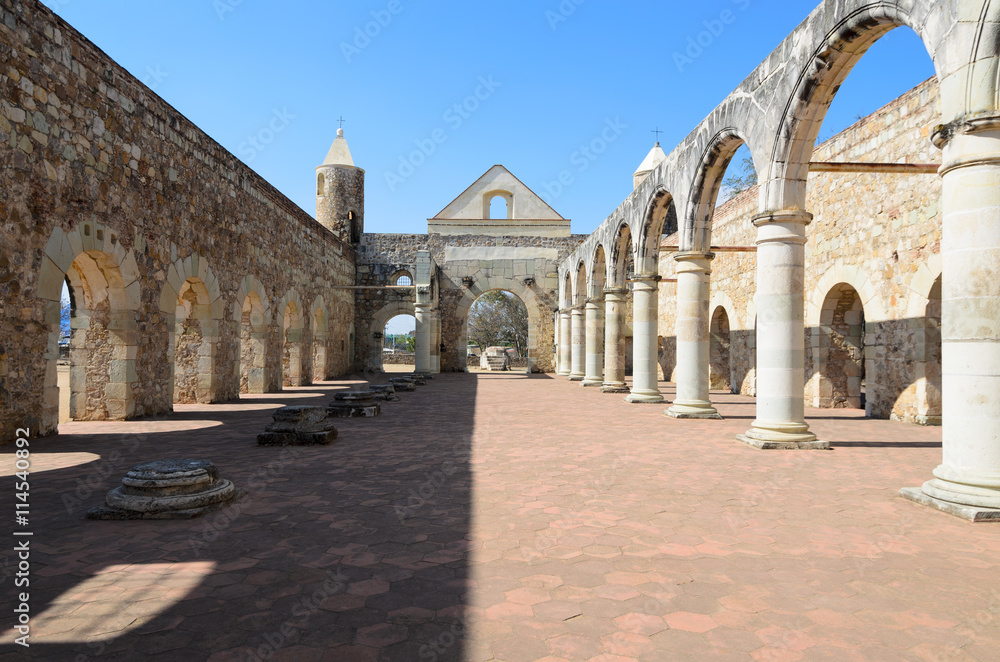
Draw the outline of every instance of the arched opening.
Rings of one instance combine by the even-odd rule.
[[[399,286],[412,286],[413,282],[412,275],[408,271],[402,270],[393,275],[393,276],[390,280],[392,285]]]
[[[918,340],[918,371],[917,378],[918,412],[917,423],[923,425],[940,425],[942,420],[942,348],[941,333],[942,279],[939,275],[933,285],[927,301],[923,323],[923,337]]]
[[[495,195],[490,201],[490,219],[505,219],[509,218],[509,206],[507,200],[501,195]]]
[[[133,395],[137,380],[134,363],[138,349],[134,313],[126,309],[125,289],[120,270],[110,255],[97,250],[91,250],[78,255],[65,275],[60,298],[60,320],[57,332],[59,351],[54,372],[59,390],[58,407],[58,422],[70,421],[122,420],[136,413]]]
[[[242,305],[240,356],[240,392],[248,394],[261,394],[266,392],[265,368],[266,364],[266,351],[268,331],[268,320],[266,319],[264,303],[257,292],[250,292],[245,298]]]
[[[415,367],[416,337],[416,317],[411,314],[401,314],[393,317],[384,325],[382,337],[382,348],[381,353],[382,369],[386,372],[397,372],[410,373],[414,371]]]
[[[507,290],[495,289],[482,293],[469,308],[467,327],[468,372],[511,372],[526,373],[530,371],[529,340],[531,333],[528,309],[523,300],[515,294]]]
[[[184,282],[178,295],[176,306],[174,344],[174,402],[179,404],[210,403],[215,401],[216,382],[214,372],[214,357],[218,333],[218,322],[212,318],[209,293],[202,279],[191,277]]]
[[[730,319],[725,307],[718,306],[711,319],[710,330],[710,390],[733,392],[732,384],[731,345]]]
[[[614,355],[621,359],[612,366],[616,374],[605,376],[606,382],[623,383],[624,377],[632,374],[633,362],[633,297],[631,280],[635,277],[635,260],[632,242],[632,234],[628,225],[622,224],[619,229],[614,242],[611,256],[613,281],[610,286],[624,291],[624,299],[620,306],[621,332],[619,336],[619,345]]]
[[[325,176],[322,172],[317,174],[317,196],[325,196]]]
[[[322,307],[317,305],[313,317],[313,382],[321,382],[329,379],[328,352],[327,346],[328,338],[328,325],[326,315]]]
[[[820,317],[821,324],[818,341],[813,343],[814,380],[816,385],[813,401],[814,406],[821,408],[843,408],[864,409],[866,394],[865,327],[864,309],[858,292],[849,284],[841,283],[832,288],[825,298]]]
[[[361,237],[361,225],[359,220],[355,211],[349,211],[348,216],[351,240],[351,243],[356,244],[360,243]]]
[[[296,301],[291,301],[286,305],[283,317],[282,380],[283,387],[307,385],[308,381],[305,377],[303,369],[304,322],[302,314]]]

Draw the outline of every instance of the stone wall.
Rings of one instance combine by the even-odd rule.
[[[354,283],[354,250],[339,240],[44,6],[33,0],[0,0],[0,43],[5,55],[0,68],[0,220],[0,443],[10,442],[16,427],[30,427],[33,434],[55,434],[59,411],[56,374],[59,298],[64,280],[70,280],[75,304],[71,378],[74,412],[81,418],[128,418],[170,411],[176,387],[184,400],[215,402],[238,398],[241,382],[241,341],[244,304],[252,298],[257,311],[262,386],[268,390],[281,388],[284,311],[293,306],[302,320],[299,344],[312,346],[315,319],[325,321],[324,352],[301,351],[301,371],[312,376],[315,355],[326,357],[318,372],[330,377],[347,371],[347,336],[353,317],[353,293],[332,287]]]
[[[940,405],[930,405],[917,393],[925,389],[939,391],[939,384],[925,382],[939,378],[939,371],[925,365],[927,356],[933,357],[940,310],[931,292],[940,273],[941,185],[937,175],[811,173],[809,177],[808,210],[816,216],[808,231],[805,280],[807,341],[805,394],[809,405],[844,406],[857,403],[858,396],[848,378],[865,376],[867,406],[871,416],[913,421],[940,416]],[[931,129],[940,122],[938,85],[933,78],[816,148],[813,161],[934,164],[941,156],[930,140]],[[754,253],[719,253],[713,261],[711,314],[716,315],[720,307],[725,309],[731,329],[729,336],[730,386],[734,391],[754,396],[755,260]],[[718,246],[753,246],[756,234],[750,220],[758,211],[758,191],[755,187],[719,206],[714,215],[712,244]],[[661,363],[666,378],[672,378],[675,361],[673,350],[676,284],[666,283],[660,289],[660,333],[665,337]],[[675,276],[675,263],[670,253],[661,254],[660,273],[667,279]],[[856,317],[850,314],[852,291],[862,309]],[[851,368],[845,362],[856,361],[863,350],[864,365]],[[863,318],[865,334],[861,341],[859,327]],[[858,339],[851,341],[853,325]]]
[[[533,370],[550,373],[556,369],[552,359],[553,336],[552,313],[558,307],[556,266],[585,238],[580,235],[560,238],[548,237],[492,237],[480,235],[443,235],[365,234],[358,250],[358,284],[368,286],[387,285],[394,274],[403,268],[413,275],[416,252],[428,250],[437,266],[435,307],[441,318],[442,339],[445,349],[441,356],[441,371],[463,371],[467,368],[466,346],[468,309],[479,295],[492,289],[504,289],[520,297],[528,307],[534,351],[532,357]],[[364,289],[356,291],[358,334],[373,332],[375,325],[384,324],[389,315],[412,311],[413,293],[388,290]],[[359,350],[368,347],[366,352],[358,351],[360,368],[375,359],[373,343],[366,341],[358,344]],[[454,259],[462,256],[461,249],[483,249],[485,259]],[[470,288],[464,284],[464,278],[472,278],[473,284]],[[529,276],[535,280],[530,286],[524,282]]]

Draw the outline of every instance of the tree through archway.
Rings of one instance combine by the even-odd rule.
[[[505,290],[491,290],[479,296],[470,308],[468,323],[468,342],[469,370],[484,370],[488,371],[507,370],[526,372],[531,368],[528,355],[529,341],[529,321],[527,307],[519,297]]]

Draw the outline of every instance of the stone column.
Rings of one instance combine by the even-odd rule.
[[[558,375],[568,376],[572,373],[571,356],[571,318],[569,310],[562,310],[560,313],[560,318],[559,322],[560,326],[559,365]]]
[[[757,413],[751,429],[738,437],[740,441],[761,449],[829,449],[829,443],[818,441],[804,420],[804,261],[807,225],[812,221],[812,215],[805,211],[777,211],[756,217],[753,222],[758,229],[757,278]]]
[[[585,310],[579,306],[571,310],[571,372],[569,376],[569,381],[581,381],[585,378],[586,346],[586,338]]]
[[[605,300],[604,382],[601,388],[601,393],[629,393],[629,389],[625,381],[625,339],[624,334],[625,314],[624,310],[627,292],[624,288],[608,288],[604,290]]]
[[[636,275],[633,279],[633,386],[630,394],[624,399],[629,403],[664,403],[664,399],[658,388],[658,375],[659,371],[658,358],[658,283],[661,277],[654,275]]]
[[[933,471],[934,478],[918,489],[902,490],[905,497],[975,521],[1000,520],[1000,117],[995,114],[940,128],[934,140],[943,149],[942,322],[943,463]]]
[[[604,299],[592,299],[587,301],[585,312],[586,318],[586,335],[585,339],[586,355],[586,375],[582,385],[586,387],[599,387],[603,385],[604,367]]]
[[[432,374],[440,374],[441,356],[441,318],[439,310],[434,310],[431,314],[430,331],[431,329],[430,356],[430,370]]]
[[[431,364],[431,352],[430,347],[432,339],[431,324],[431,305],[429,288],[426,288],[427,292],[422,292],[418,286],[415,307],[416,328],[415,341],[415,373],[429,373]]]
[[[715,254],[690,252],[677,254],[677,302],[676,346],[677,396],[672,407],[665,412],[669,417],[681,419],[722,419],[710,400],[710,313],[709,308],[711,263]]]

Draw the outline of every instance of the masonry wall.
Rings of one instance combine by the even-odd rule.
[[[370,286],[389,283],[389,279],[400,269],[407,269],[412,275],[417,251],[428,250],[437,266],[435,307],[441,316],[442,339],[445,349],[441,356],[441,371],[465,371],[467,366],[465,343],[469,307],[474,299],[489,289],[504,289],[518,295],[529,309],[535,340],[535,350],[532,356],[533,367],[536,372],[553,372],[555,368],[552,356],[553,337],[553,313],[557,305],[557,266],[585,237],[577,235],[563,238],[541,237],[489,237],[481,235],[438,235],[365,234],[358,250],[358,283]],[[364,288],[357,293],[357,323],[360,338],[364,328],[369,336],[393,312],[402,313],[412,310],[413,294]],[[512,249],[553,249],[557,259],[526,259],[448,260],[447,248],[471,248]],[[358,344],[360,368],[377,360],[371,341],[364,340]],[[465,285],[463,278],[471,278],[474,284],[471,288]],[[529,287],[524,280],[529,277],[535,280]]]
[[[808,209],[816,218],[809,228],[806,250],[806,404],[822,406],[849,406],[847,394],[839,395],[850,375],[842,376],[842,386],[830,382],[835,373],[842,372],[837,350],[852,333],[834,328],[845,320],[836,310],[849,305],[839,284],[849,285],[864,308],[863,374],[867,387],[867,406],[871,416],[913,421],[929,417],[921,391],[939,389],[939,385],[925,383],[925,367],[940,319],[925,316],[935,278],[940,275],[941,185],[937,175],[853,174],[814,173],[809,176]],[[813,160],[837,162],[938,163],[941,153],[930,143],[930,132],[939,121],[939,89],[933,78],[816,148]],[[718,323],[720,306],[726,310],[731,329],[729,335],[730,385],[733,391],[755,396],[754,357],[754,328],[755,254],[719,253],[713,263],[711,309]],[[754,245],[756,232],[749,220],[758,212],[758,192],[755,187],[716,208],[712,245]],[[664,337],[661,365],[665,376],[672,379],[675,365],[676,284],[666,283],[660,289],[660,332]],[[660,274],[673,279],[676,264],[669,253],[661,255]],[[712,346],[718,350],[718,336]]]
[[[354,252],[50,11],[34,0],[0,0],[0,184],[0,443],[11,443],[16,427],[30,427],[33,434],[54,434],[58,405],[55,370],[59,291],[67,273],[73,283],[78,315],[74,320],[74,389],[78,412],[91,411],[93,418],[128,418],[165,412],[172,408],[175,353],[195,353],[175,375],[191,396],[217,402],[239,397],[242,308],[250,291],[258,292],[257,316],[266,315],[255,329],[263,359],[262,376],[268,390],[281,389],[285,310],[291,301],[297,310],[303,374],[332,376],[348,370],[346,339],[354,311],[353,293],[330,288],[354,282]],[[326,323],[323,353],[313,352],[316,312]],[[326,366],[312,366],[315,356],[322,356]]]

